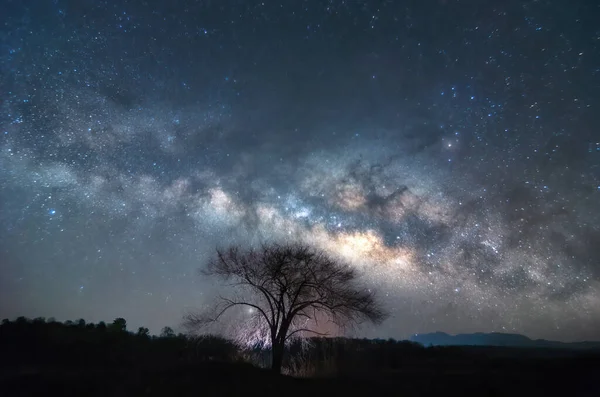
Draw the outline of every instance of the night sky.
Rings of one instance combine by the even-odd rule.
[[[276,241],[305,241],[355,265],[369,288],[376,289],[393,316],[381,326],[361,328],[359,335],[402,338],[422,332],[517,332],[535,338],[566,340],[600,339],[600,7],[594,0],[472,1],[241,0],[189,1],[2,0],[0,28],[0,317],[39,316],[96,321],[125,317],[131,329],[147,325],[154,333],[166,325],[177,327],[186,311],[212,302],[219,285],[196,272],[218,246]]]

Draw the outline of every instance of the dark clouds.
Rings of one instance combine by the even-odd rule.
[[[597,6],[587,2],[510,2],[415,4],[340,2],[189,2],[179,8],[163,2],[75,3],[56,1],[29,7],[10,1],[0,31],[1,104],[0,123],[1,314],[106,320],[125,315],[134,326],[177,324],[186,308],[209,303],[215,284],[196,275],[195,271],[218,244],[253,243],[261,240],[304,239],[357,265],[370,285],[377,286],[394,315],[382,328],[363,332],[401,338],[413,332],[509,331],[556,339],[600,338],[596,326],[600,317],[599,241],[600,146],[598,142],[600,62]]]

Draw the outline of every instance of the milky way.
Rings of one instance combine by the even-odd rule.
[[[156,332],[165,325],[178,325],[185,311],[209,303],[219,287],[196,272],[219,245],[303,240],[357,266],[369,288],[376,289],[393,316],[378,328],[361,328],[362,335],[403,338],[415,332],[510,332],[561,340],[600,339],[600,50],[600,5],[584,1],[389,2],[323,1],[191,1],[179,6],[160,1],[54,1],[4,1],[0,27],[0,316],[12,318],[21,315],[97,321],[125,317],[131,329],[143,325]]]

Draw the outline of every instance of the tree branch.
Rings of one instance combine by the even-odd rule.
[[[264,310],[258,306],[257,305],[246,302],[236,302],[229,299],[224,298],[220,298],[222,299],[227,302],[228,302],[228,305],[223,309],[221,311],[215,318],[213,321],[218,321],[219,318],[228,310],[233,307],[238,306],[246,306],[254,308],[260,312],[263,316],[271,328],[272,324]]]
[[[327,336],[330,334],[326,333],[322,333],[306,328],[300,328],[302,329],[297,329],[290,333],[289,333],[285,339],[286,340],[290,339],[294,334],[301,332],[308,332],[321,336]]]

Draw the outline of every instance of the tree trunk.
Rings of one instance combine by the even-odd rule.
[[[281,372],[283,362],[284,344],[279,342],[272,343],[272,363],[271,370],[279,375]]]

